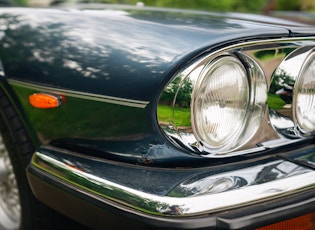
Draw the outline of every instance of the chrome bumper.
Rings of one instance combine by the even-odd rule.
[[[66,151],[50,146],[39,149],[34,155],[29,169],[41,174],[43,180],[48,177],[56,179],[66,185],[70,185],[86,196],[106,202],[110,201],[123,209],[127,208],[136,212],[152,215],[158,217],[166,217],[177,218],[202,216],[242,207],[263,202],[271,202],[276,199],[283,198],[289,195],[297,195],[304,192],[315,191],[315,176],[314,163],[308,159],[315,159],[315,146],[304,149],[298,153],[286,154],[286,157],[276,156],[253,162],[227,165],[224,169],[215,167],[192,169],[156,169],[148,167],[136,166],[114,162]],[[34,193],[38,193],[36,185],[32,184],[33,178],[29,177]]]

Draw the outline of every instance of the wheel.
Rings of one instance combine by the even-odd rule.
[[[21,205],[18,188],[15,175],[14,173],[12,164],[10,159],[9,154],[4,144],[2,137],[0,135],[0,229],[19,229],[21,221]]]
[[[50,215],[41,212],[44,206],[45,205],[40,204],[33,195],[29,186],[26,175],[26,168],[31,159],[31,157],[35,150],[35,146],[33,145],[29,136],[23,124],[9,99],[0,88],[0,229],[6,230],[25,229],[41,229],[39,224],[43,224],[43,228],[46,221],[41,221],[40,215],[48,217]]]
[[[35,150],[35,147],[14,107],[7,96],[0,87],[0,230],[33,230],[75,229],[86,229],[86,228],[56,212],[37,200],[33,194],[27,180],[26,169]]]

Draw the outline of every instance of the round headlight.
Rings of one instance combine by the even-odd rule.
[[[247,77],[247,73],[242,63],[236,58],[229,56],[219,58],[215,61],[208,64],[201,73],[201,77],[198,86],[193,95],[193,127],[198,137],[200,143],[207,146],[212,149],[222,149],[222,150],[231,148],[232,140],[237,138],[243,128],[249,101],[249,86]]]
[[[302,68],[294,89],[295,117],[299,130],[303,133],[309,133],[315,131],[315,53],[312,53],[306,60]]]
[[[266,85],[264,77],[260,68],[251,60],[245,60],[252,68],[246,69],[241,61],[237,58],[233,56],[221,56],[207,64],[201,72],[197,81],[192,98],[192,126],[200,148],[204,148],[205,152],[212,152],[225,153],[239,148],[247,142],[257,131],[262,119],[266,102]]]

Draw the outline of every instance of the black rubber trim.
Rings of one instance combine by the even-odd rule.
[[[307,214],[315,211],[315,192],[313,189],[312,191],[304,192],[297,195],[289,196],[285,198],[262,203],[254,206],[250,206],[246,208],[242,208],[228,212],[218,217],[218,225],[217,225],[219,229],[251,229],[264,226],[286,220]]]

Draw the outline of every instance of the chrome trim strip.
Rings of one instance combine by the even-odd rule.
[[[144,101],[122,98],[107,96],[96,94],[81,92],[71,90],[61,89],[51,87],[36,85],[37,84],[28,83],[17,80],[12,79],[8,79],[9,84],[26,88],[38,91],[47,92],[69,96],[83,99],[96,101],[103,102],[120,105],[139,108],[145,108],[149,103],[149,101]]]
[[[248,177],[252,182],[241,187],[237,187],[234,189],[210,194],[206,193],[191,195],[174,196],[153,194],[135,189],[118,183],[113,182],[106,178],[106,173],[100,173],[99,167],[95,167],[95,164],[102,164],[101,160],[79,156],[72,152],[62,153],[59,149],[49,146],[48,149],[37,151],[33,156],[31,167],[35,168],[40,171],[41,175],[57,177],[65,183],[69,183],[82,189],[85,194],[90,194],[91,197],[97,196],[102,199],[116,202],[121,205],[143,212],[160,216],[192,216],[235,208],[251,204],[265,201],[304,191],[315,188],[315,171],[285,160],[277,159],[267,164],[258,165],[257,167],[249,167],[242,170],[237,170],[230,172],[222,172],[222,173],[202,178],[208,180],[210,180],[223,174],[232,175],[237,178],[240,173],[244,178]],[[268,182],[255,178],[266,168],[270,169],[270,173],[280,172],[281,177],[268,177]],[[282,170],[286,171],[288,165],[291,169],[286,173],[281,173]],[[179,181],[179,186],[183,182]],[[48,152],[53,149],[53,152]]]

